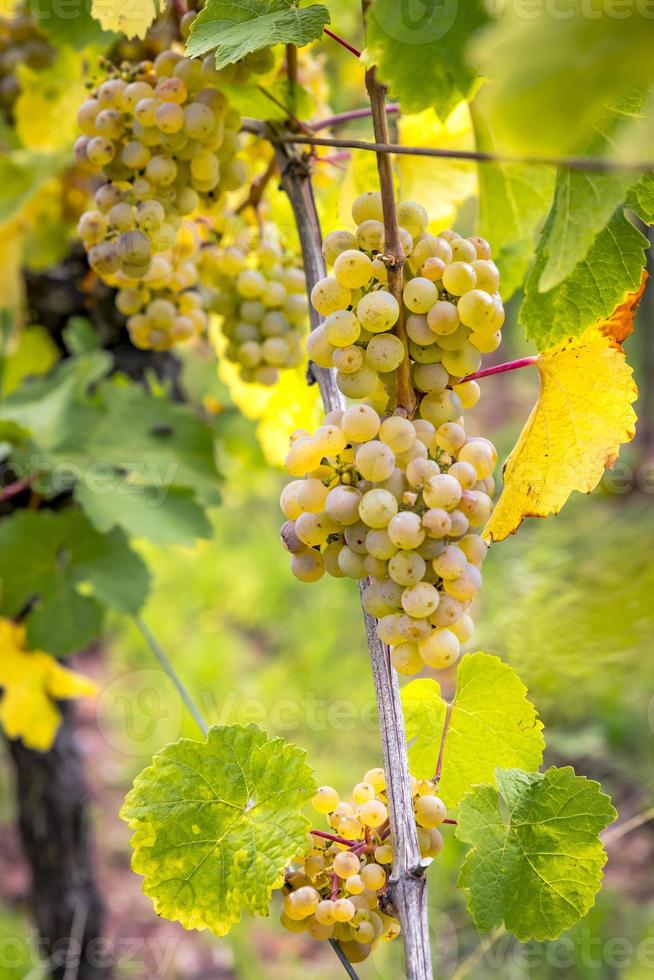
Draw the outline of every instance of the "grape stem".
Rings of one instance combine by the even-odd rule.
[[[361,51],[359,50],[339,35],[325,27],[322,32],[358,58],[361,58]]]
[[[348,848],[356,846],[358,842],[325,832],[315,829],[310,830],[311,835],[320,837],[333,842],[341,844],[348,847]]]
[[[411,419],[416,409],[416,398],[410,375],[407,336],[405,326],[405,309],[403,301],[404,270],[405,256],[401,240],[397,215],[392,160],[388,154],[379,153],[376,158],[382,199],[383,221],[385,231],[383,260],[387,266],[389,291],[397,301],[400,312],[394,331],[403,344],[404,358],[396,372],[396,409]],[[365,82],[370,102],[374,134],[378,143],[388,143],[390,138],[386,108],[386,86],[377,79],[376,67],[366,69]],[[363,10],[364,22],[369,6],[369,0],[363,0]]]
[[[376,141],[308,136],[302,137],[291,134],[286,134],[277,138],[284,142],[346,149],[359,149],[379,154],[419,156],[443,159],[465,160],[474,162],[558,167],[575,171],[605,173],[641,172],[654,169],[654,161],[616,161],[600,158],[583,156],[577,157],[568,156],[554,157],[528,155],[522,156],[510,154],[471,150],[461,150],[398,144],[386,141]]]
[[[448,701],[445,715],[443,731],[440,744],[435,773],[432,781],[438,786],[438,785],[442,772],[445,744],[450,724],[453,704]]]
[[[415,824],[409,775],[408,754],[398,678],[390,663],[390,651],[377,636],[376,621],[364,612],[365,628],[377,702],[384,769],[387,775],[388,808],[393,840],[394,862],[389,888],[400,920],[406,957],[408,980],[431,980],[432,976],[426,904],[426,887],[424,879],[416,873],[421,861]],[[274,146],[283,188],[291,204],[301,244],[308,294],[325,272],[321,233],[307,162],[299,151],[279,138],[273,130],[267,129],[267,138]],[[319,385],[325,411],[343,410],[344,401],[336,383],[335,371],[311,365],[312,373]],[[312,330],[321,323],[321,316],[310,306]],[[366,582],[361,582],[360,589],[365,588]]]
[[[328,129],[345,123],[363,118],[369,118],[372,114],[372,108],[368,106],[333,115],[309,124],[309,128],[314,132],[324,129]],[[397,114],[401,111],[398,103],[387,103],[384,111],[388,114]]]
[[[274,154],[270,160],[265,171],[253,180],[250,186],[249,192],[247,196],[236,209],[235,214],[240,214],[250,206],[256,212],[257,212],[267,186],[276,171],[276,160]]]
[[[460,383],[476,380],[507,372],[512,371],[528,366],[535,365],[539,360],[539,355],[531,356],[491,366],[464,377]]]
[[[38,476],[38,473],[33,473],[22,479],[9,484],[1,488],[0,489],[0,503],[10,499],[13,497],[18,495],[28,488],[34,483]]]

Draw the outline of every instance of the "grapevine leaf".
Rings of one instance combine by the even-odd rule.
[[[538,245],[538,251],[544,253],[546,259],[538,283],[538,292],[547,292],[571,275],[576,265],[586,256],[596,237],[607,225],[617,207],[623,203],[631,186],[638,182],[638,177],[629,171],[605,172],[587,172],[562,167],[558,174],[551,219]],[[596,130],[585,149],[587,156],[603,157],[621,142],[626,127],[633,125],[633,120],[642,115],[644,94],[636,93],[611,110]]]
[[[159,9],[163,9],[164,5],[160,0],[92,0],[91,13],[105,31],[113,31],[124,34],[129,38],[134,37],[144,38],[148,28],[156,18]]]
[[[278,79],[271,82],[266,82],[265,87],[255,83],[237,84],[221,83],[221,88],[228,100],[230,105],[244,115],[269,121],[287,121],[290,112],[301,118],[313,118],[315,113],[315,102],[306,90],[296,85],[291,95],[287,79]]]
[[[601,0],[573,0],[566,7],[566,17],[554,16],[547,4],[533,5],[539,8],[524,17],[519,5],[507,4],[502,15],[473,39],[468,55],[481,73],[492,81],[480,94],[484,114],[492,127],[502,149],[526,154],[553,155],[582,152],[597,123],[604,117],[607,105],[615,104],[636,88],[649,88],[651,81],[651,50],[654,37],[654,21],[635,4],[617,20]],[[571,65],[574,69],[575,82],[573,98],[570,87]]]
[[[367,60],[376,64],[381,80],[389,84],[395,98],[399,99],[404,111],[414,114],[432,106],[444,120],[460,101],[468,97],[477,76],[466,60],[465,51],[470,33],[487,22],[488,16],[483,0],[469,0],[464,4],[451,0],[429,4],[399,3],[395,0],[375,0],[368,17],[367,32]]]
[[[26,378],[45,374],[52,368],[59,358],[59,351],[49,331],[40,326],[31,326],[22,329],[18,337],[16,346],[12,353],[4,358],[0,355],[0,370],[2,374],[2,385],[3,395],[6,396],[17,390]]]
[[[59,153],[39,153],[23,149],[19,149],[0,156],[0,224],[3,224],[19,212],[44,183],[61,171],[66,161],[66,155]]]
[[[627,206],[637,214],[645,224],[650,224],[654,223],[654,173],[650,172],[631,188],[627,198]]]
[[[54,653],[63,654],[82,648],[93,640],[100,629],[103,607],[107,606],[127,614],[137,613],[148,595],[149,575],[141,558],[130,548],[123,532],[117,529],[106,535],[97,532],[80,511],[70,508],[59,513],[22,511],[14,513],[0,524],[0,614],[14,617],[32,603],[26,618],[28,640],[31,646],[46,647]]]
[[[240,919],[243,908],[253,915],[267,915],[273,888],[281,887],[284,871],[292,858],[304,850],[310,823],[300,811],[316,790],[304,751],[280,738],[270,738],[256,725],[212,726],[205,742],[184,739],[165,748],[137,778],[120,814],[134,832],[132,869],[144,877],[143,892],[153,900],[157,914],[180,922],[186,928],[209,929],[221,937]]]
[[[445,740],[439,794],[449,806],[455,806],[474,784],[492,780],[497,764],[536,770],[542,761],[544,743],[541,723],[534,707],[527,697],[527,691],[514,670],[498,658],[484,653],[474,653],[463,656],[457,672],[457,684]],[[402,691],[402,701],[408,739],[410,743],[409,756],[411,772],[418,778],[433,778],[444,729],[447,703],[443,698],[437,680],[421,679],[407,684]]]
[[[521,941],[554,939],[582,918],[592,906],[600,886],[606,855],[598,834],[618,817],[608,796],[602,793],[598,783],[576,775],[573,769],[552,767],[543,774],[512,769],[496,769],[495,786],[478,786],[465,796],[458,810],[456,836],[471,846],[461,871],[459,885],[468,891],[468,907],[479,930],[486,933],[502,924]]]
[[[51,40],[55,45],[62,46],[66,45],[80,50],[90,45],[97,45],[106,50],[117,39],[115,34],[103,30],[96,20],[91,16],[86,3],[76,5],[74,9],[68,8],[56,0],[27,0],[24,7],[38,19],[39,27]]]
[[[324,26],[330,22],[329,12],[325,6],[315,4],[299,10],[296,0],[210,0],[192,24],[186,52],[189,57],[196,57],[216,49],[216,65],[220,69],[239,60],[252,53],[276,44],[292,44],[303,46],[321,37]]]
[[[211,536],[211,525],[203,508],[197,503],[193,490],[185,487],[148,485],[135,486],[123,480],[117,481],[110,476],[109,480],[102,480],[96,484],[89,480],[78,483],[75,492],[75,497],[95,527],[102,532],[106,532],[117,526],[123,528],[129,536],[136,538],[146,538],[160,545],[192,545],[197,538],[207,538]]]
[[[484,533],[487,538],[498,542],[515,532],[525,517],[545,517],[559,512],[574,489],[587,494],[595,488],[607,466],[611,466],[617,457],[620,445],[631,440],[635,432],[636,415],[632,407],[638,392],[621,344],[633,329],[633,318],[644,287],[644,277],[641,288],[616,310],[611,319],[587,329],[579,339],[570,338],[539,357],[537,362],[541,385],[539,399],[505,465],[503,491]]]
[[[19,64],[17,70],[20,92],[13,109],[17,134],[25,148],[45,152],[68,151],[78,134],[77,117],[77,107],[88,95],[85,74],[85,64],[89,61],[88,53],[79,52],[67,47],[58,48],[56,59],[50,67],[38,70],[30,68],[25,64]]]
[[[44,753],[52,746],[62,717],[55,701],[94,695],[96,687],[89,679],[61,665],[50,655],[42,651],[28,649],[26,645],[25,627],[0,617],[0,724],[8,738],[21,739],[27,747]]]
[[[578,337],[589,327],[610,316],[616,308],[628,302],[630,295],[639,288],[645,263],[645,250],[648,246],[647,240],[627,219],[620,209],[595,239],[584,259],[577,264],[565,280],[547,292],[541,293],[538,286],[546,260],[544,251],[539,249],[526,282],[524,300],[519,312],[519,318],[526,331],[527,337],[534,342],[541,351],[546,350],[568,337]],[[548,237],[554,218],[552,212],[542,235]]]
[[[501,273],[503,299],[508,299],[523,283],[530,261],[533,256],[537,233],[545,221],[553,196],[555,181],[555,171],[552,167],[521,164],[483,162],[479,166],[479,214],[478,233],[492,243],[495,261]],[[496,144],[487,122],[473,104],[472,115],[478,151],[489,152],[496,150]]]

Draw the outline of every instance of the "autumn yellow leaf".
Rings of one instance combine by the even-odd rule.
[[[129,38],[136,37],[143,38],[148,28],[157,17],[159,3],[155,0],[93,0],[91,11],[93,17],[99,22],[103,29],[123,33]]]
[[[21,739],[28,748],[43,752],[52,746],[62,717],[55,701],[93,695],[96,686],[87,678],[62,666],[55,658],[45,652],[27,650],[25,642],[25,628],[7,619],[0,619],[0,724],[8,737],[12,739]]]
[[[431,219],[430,230],[436,232],[452,224],[463,201],[475,194],[477,186],[477,170],[474,164],[463,160],[426,158],[402,155],[397,158],[397,166],[401,198],[420,201],[428,211]],[[455,108],[445,122],[441,121],[432,108],[416,114],[402,115],[397,122],[399,139],[402,144],[453,150],[475,150],[475,140],[468,102],[464,101]]]
[[[633,317],[644,286],[644,280],[641,289],[618,308],[610,319],[587,328],[580,337],[567,340],[541,355],[536,361],[541,381],[540,396],[504,468],[504,488],[494,512],[483,534],[488,540],[499,541],[514,533],[526,517],[545,517],[559,512],[573,491],[589,493],[597,486],[605,469],[614,463],[621,445],[630,441],[635,433],[636,414],[631,406],[639,394],[620,342],[633,330]]]
[[[308,386],[306,379],[306,366],[280,372],[278,380],[273,387],[243,382],[239,376],[238,367],[223,356],[225,341],[218,329],[212,329],[210,335],[218,356],[218,371],[220,379],[226,384],[233,402],[244,416],[257,422],[256,435],[267,462],[272,465],[282,467],[288,451],[289,437],[295,429],[303,428],[313,431],[319,423],[322,414],[318,385]]]

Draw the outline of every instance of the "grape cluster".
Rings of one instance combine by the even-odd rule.
[[[31,15],[20,13],[12,18],[0,18],[0,107],[10,118],[14,104],[20,93],[20,83],[16,75],[16,67],[22,64],[34,70],[43,70],[49,68],[54,62],[56,51]]]
[[[314,582],[325,574],[369,580],[363,596],[365,610],[377,620],[379,638],[391,646],[391,659],[398,672],[411,676],[427,665],[440,670],[456,662],[474,627],[468,610],[481,584],[480,568],[488,550],[479,533],[490,517],[495,486],[492,474],[498,457],[492,443],[481,437],[468,439],[462,424],[462,403],[470,404],[479,392],[475,381],[443,389],[441,402],[429,417],[411,421],[398,415],[382,418],[371,405],[360,404],[328,414],[314,435],[299,430],[292,438],[285,468],[295,478],[281,493],[281,509],[287,519],[281,537],[291,556],[291,572],[303,582]]]
[[[297,858],[287,873],[281,923],[290,931],[307,933],[316,940],[336,939],[350,962],[362,962],[380,941],[394,940],[400,933],[400,924],[384,902],[393,856],[392,840],[388,826],[386,783],[383,768],[368,770],[361,782],[354,786],[350,803],[341,800],[336,790],[329,786],[320,786],[311,804],[316,812],[327,817],[329,834],[310,833],[306,852]],[[414,810],[421,857],[434,858],[442,851],[443,839],[439,828],[446,816],[445,804],[437,796],[434,781],[411,778]]]
[[[237,245],[227,247],[211,246],[202,250],[201,263],[203,284],[211,283],[210,308],[222,316],[222,332],[226,342],[224,357],[238,365],[242,381],[271,385],[276,383],[280,369],[298,366],[305,357],[304,342],[308,327],[308,306],[305,276],[299,261],[295,256],[287,254],[278,243],[268,240],[249,252]]]
[[[403,342],[393,331],[401,316],[405,322],[412,382],[421,399],[420,416],[436,422],[447,384],[478,370],[482,354],[495,350],[500,344],[504,310],[498,291],[499,277],[488,243],[480,238],[465,239],[453,231],[442,231],[438,237],[427,233],[429,218],[424,208],[416,202],[402,202],[397,206],[401,241],[407,259],[403,295],[404,311],[387,287],[388,270],[384,261],[385,243],[381,195],[373,192],[358,196],[351,209],[357,232],[335,231],[325,237],[323,252],[332,273],[317,282],[312,292],[312,305],[326,320],[309,336],[308,355],[321,367],[336,367],[338,387],[348,398],[369,398],[377,406],[385,408],[394,392],[394,373],[406,357]]]
[[[201,205],[205,214],[222,206],[226,194],[245,183],[244,167],[238,156],[241,118],[218,87],[214,59],[187,59],[169,49],[155,59],[107,79],[80,108],[77,118],[83,134],[74,146],[77,164],[102,173],[106,180],[95,194],[95,208],[83,214],[77,230],[87,250],[90,266],[104,282],[119,288],[117,307],[128,316],[128,328],[136,345],[163,350],[203,329],[207,321],[197,289],[198,276],[196,266],[201,241],[189,216]]]

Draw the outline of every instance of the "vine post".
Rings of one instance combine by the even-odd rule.
[[[394,842],[394,864],[389,886],[390,900],[401,924],[408,980],[430,980],[432,973],[426,902],[425,864],[421,860],[413,811],[407,747],[398,679],[391,665],[389,649],[378,637],[374,619],[364,611],[365,628],[377,702],[384,767],[386,773],[390,827]],[[292,145],[283,143],[270,131],[268,136],[274,144],[282,186],[291,203],[300,240],[308,292],[326,274],[321,245],[321,231],[307,162]],[[309,371],[318,383],[326,412],[343,408],[343,400],[336,384],[335,372],[312,364]],[[311,328],[315,329],[320,323],[321,317],[311,307]],[[388,198],[389,186],[385,180],[382,192],[384,198]],[[401,264],[396,286],[401,291]],[[359,584],[361,593],[368,582],[364,581]],[[405,361],[406,379],[408,384],[408,366]],[[391,207],[395,213],[394,197]]]

